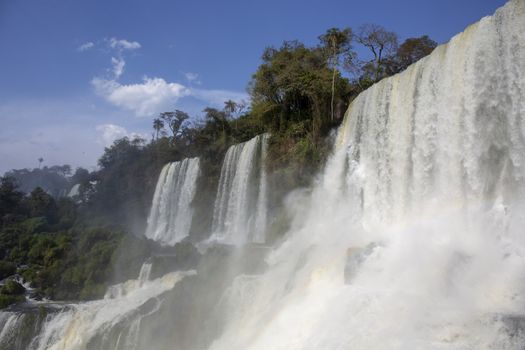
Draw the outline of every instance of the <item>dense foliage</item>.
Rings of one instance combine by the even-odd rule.
[[[141,262],[149,253],[142,241],[125,234],[118,228],[109,226],[89,227],[79,221],[77,204],[69,198],[55,199],[37,186],[27,197],[17,189],[14,179],[10,177],[2,177],[0,184],[0,280],[16,273],[31,283],[35,289],[34,296],[65,300],[72,299],[89,299],[101,297],[104,293],[108,283],[114,279],[114,268],[119,267],[119,278],[127,279],[135,276]],[[4,306],[12,302],[20,301],[24,289],[10,278],[0,290],[0,304]],[[119,250],[125,249],[136,262],[122,261]],[[139,246],[139,252],[132,253],[138,249],[134,246]]]

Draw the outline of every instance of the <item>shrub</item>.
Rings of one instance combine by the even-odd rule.
[[[1,262],[0,260],[0,280],[3,279],[12,275],[16,272],[16,266],[14,263],[2,260]]]

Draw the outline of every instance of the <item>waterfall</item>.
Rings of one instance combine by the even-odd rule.
[[[150,280],[151,272],[153,264],[148,261],[142,265],[137,279],[133,279],[120,283],[109,286],[105,294],[104,299],[110,299],[121,298],[130,293],[140,288]]]
[[[26,315],[12,312],[7,312],[3,311],[5,312],[0,312],[0,349],[22,350],[20,344],[20,329]]]
[[[501,205],[521,194],[525,151],[523,118],[525,105],[525,63],[523,57],[523,41],[525,30],[525,19],[520,12],[524,1],[514,1],[505,8],[499,11],[491,18],[485,18],[437,49],[429,56],[412,65],[403,73],[382,81],[366,91],[353,101],[340,132],[336,153],[331,163],[339,163],[339,169],[349,169],[347,179],[359,177],[357,185],[362,196],[360,203],[366,223],[383,222],[395,222],[436,210],[442,211],[444,204],[458,208],[473,209],[480,205],[493,206],[497,200]]]
[[[193,212],[191,205],[195,192],[197,180],[200,170],[198,158],[188,158],[181,161],[166,164],[163,168],[159,176],[154,195],[145,235],[149,238],[167,245],[173,245],[188,236],[191,224]]]
[[[4,311],[0,312],[0,325],[3,329],[0,333],[0,349],[29,350],[52,350],[65,349],[69,350],[94,349],[132,350],[140,347],[139,333],[142,320],[159,310],[161,303],[161,294],[171,289],[180,281],[187,276],[194,275],[194,271],[168,273],[160,278],[153,280],[131,280],[119,285],[110,287],[104,299],[76,304],[40,304],[47,309],[47,315],[40,316],[38,309],[36,315],[28,312]],[[150,264],[145,264],[142,269],[147,271]]]
[[[266,229],[267,217],[267,185],[266,173],[264,164],[266,153],[268,134],[261,134],[246,142],[231,146],[227,151],[222,165],[218,191],[214,207],[212,231],[217,239],[226,243],[235,244],[242,244],[246,242],[257,242],[262,244],[265,240],[264,233]]]
[[[142,266],[139,273],[138,280],[142,283],[144,283],[150,280],[151,272],[153,264],[150,262],[145,262]]]
[[[288,195],[285,208],[293,219],[281,245],[271,248],[248,244],[239,249],[221,245],[209,250],[199,263],[199,274],[181,283],[168,302],[163,296],[191,272],[174,272],[151,281],[151,265],[144,264],[138,279],[111,287],[103,300],[62,305],[45,317],[28,346],[16,345],[27,335],[22,331],[31,314],[0,311],[0,349],[100,349],[323,350],[344,349],[367,350],[445,349],[520,350],[525,347],[525,181],[525,0],[512,0],[490,17],[484,18],[406,70],[376,84],[353,100],[337,135],[332,153],[311,191],[297,191]],[[223,162],[213,216],[213,230],[219,243],[263,242],[267,215],[267,175],[264,169],[267,135],[260,135],[249,141],[229,148]],[[146,235],[170,245],[187,235],[194,187],[199,168],[197,159],[188,159],[165,166],[158,180]],[[255,249],[264,250],[264,266],[241,269],[257,259]],[[213,334],[210,345],[199,336]],[[159,310],[169,310],[156,320]]]
[[[283,244],[267,256],[268,270],[260,276],[238,276],[224,297],[231,309],[222,334],[210,348],[214,350],[237,349],[263,350],[307,349],[522,349],[525,344],[525,241],[524,237],[525,91],[525,0],[512,0],[490,17],[484,18],[403,72],[377,83],[353,101],[338,132],[333,152],[312,193],[295,193],[288,198],[290,212],[294,213],[294,220]]]

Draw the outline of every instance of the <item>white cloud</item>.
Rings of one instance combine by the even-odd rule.
[[[183,85],[176,83],[169,83],[161,78],[151,78],[145,77],[142,83],[125,85],[113,80],[109,80],[98,78],[93,78],[92,83],[96,92],[112,104],[121,108],[132,111],[138,116],[151,116],[163,111],[171,109],[180,97],[189,95],[190,91]]]
[[[133,133],[129,133],[124,127],[118,125],[107,123],[109,124],[103,124],[96,126],[96,130],[100,133],[100,142],[106,147],[111,146],[115,140],[125,137],[132,139],[139,138],[146,138],[147,135],[131,132]]]
[[[141,83],[122,84],[118,79],[123,75],[126,64],[123,50],[134,50],[141,47],[138,42],[131,42],[124,39],[105,39],[109,47],[118,50],[111,59],[113,77],[96,77],[90,81],[97,94],[113,105],[123,110],[131,111],[138,117],[150,117],[162,112],[176,108],[181,108],[176,105],[181,98],[190,97],[194,99],[188,101],[193,108],[199,107],[210,106],[222,108],[227,100],[233,100],[237,102],[249,99],[246,93],[235,92],[224,90],[215,90],[197,89],[192,86],[196,84],[201,84],[198,73],[187,72],[183,73],[188,82],[187,86],[176,82],[169,82],[162,78],[154,77],[155,78],[144,77]]]
[[[86,51],[93,48],[94,47],[94,43],[92,42],[87,42],[81,45],[77,48],[77,51],[82,52]]]
[[[104,146],[109,146],[117,139],[127,136],[128,133],[126,129],[120,126],[112,124],[101,124],[96,127],[96,129],[101,135],[101,140]]]
[[[223,107],[225,101],[231,100],[238,102],[245,100],[249,100],[249,96],[245,93],[223,90],[211,90],[190,88],[178,83],[168,82],[161,78],[151,78],[145,77],[142,83],[130,84],[122,84],[115,80],[110,80],[99,78],[95,78],[91,81],[96,93],[107,101],[117,107],[134,112],[136,116],[143,117],[152,116],[164,111],[174,109],[179,99],[186,97],[192,97],[203,102],[207,105],[218,107]]]
[[[139,42],[135,41],[129,41],[125,39],[117,39],[113,37],[108,40],[109,44],[110,47],[117,50],[121,51],[126,50],[135,50],[141,48],[141,44]]]
[[[119,78],[123,73],[124,72],[125,60],[121,57],[117,58],[113,57],[111,58],[111,62],[113,66],[113,72],[115,76],[115,78]]]
[[[192,83],[201,84],[201,82],[197,73],[187,72],[183,74],[184,75],[186,79],[190,84]]]

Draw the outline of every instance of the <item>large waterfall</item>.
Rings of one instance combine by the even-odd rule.
[[[218,191],[214,207],[212,231],[217,239],[225,243],[240,244],[247,242],[263,243],[265,239],[265,234],[267,219],[267,184],[266,173],[264,164],[266,153],[268,134],[262,134],[246,142],[231,146],[226,153],[222,166]]]
[[[160,174],[156,187],[153,199],[146,232],[146,237],[168,245],[172,245],[180,241],[189,234],[193,212],[191,205],[196,189],[197,178],[200,170],[198,158],[187,158],[183,160],[167,164],[163,168]]]
[[[334,152],[312,195],[308,197],[297,195],[289,201],[296,218],[286,241],[267,258],[270,267],[264,275],[238,278],[227,297],[232,312],[224,333],[213,345],[211,349],[376,349],[522,349],[525,344],[525,218],[524,214],[525,108],[525,0],[515,0],[460,34],[406,71],[378,83],[354,100],[339,131]]]
[[[195,272],[174,272],[157,279],[150,279],[151,265],[145,264],[138,279],[111,287],[103,300],[55,306],[58,310],[30,324],[35,333],[28,349],[247,350],[420,350],[436,349],[517,350],[525,348],[525,99],[525,0],[512,0],[493,15],[473,25],[404,72],[377,83],[354,100],[337,135],[332,154],[311,191],[296,191],[286,198],[287,211],[293,218],[284,240],[272,249],[259,245],[241,245],[247,241],[263,242],[267,219],[266,174],[263,164],[266,150],[266,134],[230,148],[224,160],[213,216],[213,231],[218,241],[242,247],[217,245],[203,256]],[[167,165],[160,175],[148,224],[147,236],[169,245],[188,235],[195,178],[200,168],[195,158]],[[0,313],[0,349],[20,349],[27,334],[22,326],[32,315],[11,310]],[[263,255],[264,267],[248,264]]]

